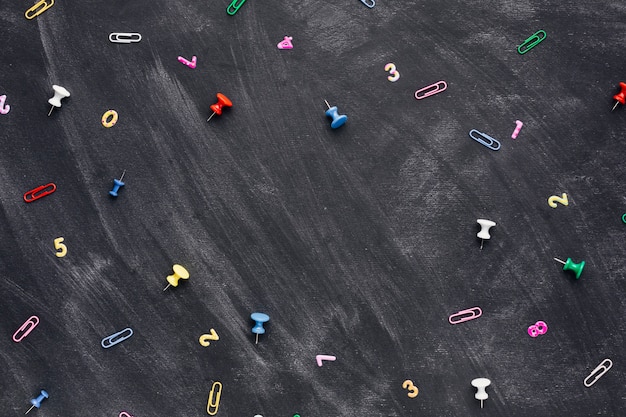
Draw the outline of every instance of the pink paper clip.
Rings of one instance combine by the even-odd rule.
[[[26,337],[39,323],[39,318],[36,316],[32,316],[27,319],[25,323],[14,333],[13,338],[14,342],[18,343]],[[22,332],[19,336],[17,335]]]
[[[451,315],[449,319],[450,324],[456,324],[475,319],[482,315],[482,310],[478,307],[474,307],[469,309],[463,310]],[[458,317],[458,320],[452,320]]]
[[[416,91],[415,94],[415,98],[419,100],[433,95],[441,92],[447,89],[447,83],[442,80]],[[418,93],[423,93],[421,95]]]
[[[119,417],[133,417],[133,416],[124,411],[122,411],[119,415]]]

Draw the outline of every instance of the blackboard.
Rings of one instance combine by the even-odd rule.
[[[23,13],[35,3],[20,1],[1,2],[0,92],[11,111],[0,115],[0,297],[0,408],[2,416],[23,415],[42,388],[51,396],[29,415],[48,416],[207,416],[208,395],[215,382],[223,384],[217,416],[253,417],[474,416],[620,416],[626,409],[624,354],[626,199],[624,195],[626,105],[611,111],[625,75],[626,7],[622,2],[448,0],[384,1],[370,8],[358,0],[278,2],[247,0],[233,16],[225,13],[230,1],[60,1],[31,20]],[[163,292],[174,263],[185,266],[191,278]],[[52,182],[57,191],[29,204],[22,199],[25,192]],[[473,306],[482,308],[478,319],[451,325],[448,316]],[[108,349],[101,348],[101,339],[130,327],[134,336]],[[218,92],[227,95],[234,105],[206,123]],[[263,312],[271,317],[256,345],[250,313]],[[19,344],[11,339],[18,328],[33,314],[41,321]],[[481,376],[491,381],[482,410],[470,381]],[[53,83],[72,93],[48,117]],[[469,137],[472,128],[497,140],[502,146],[495,152]],[[332,130],[325,100],[349,118],[345,125]],[[587,262],[579,280],[552,258]],[[613,367],[588,388],[582,382],[606,358]],[[109,42],[109,33],[141,33],[141,42],[123,44]],[[446,90],[417,101],[415,91],[444,80]],[[517,47],[540,29],[548,36],[522,55]],[[495,221],[490,240],[477,239],[479,218]],[[120,115],[115,127],[104,128],[100,118],[110,108]],[[527,328],[543,320],[549,331],[533,339]],[[212,329],[220,336],[204,348],[198,338]],[[63,236],[68,254],[57,258],[54,240]],[[568,195],[568,205],[548,206],[549,196]],[[108,194],[123,172],[125,185],[115,199]],[[393,62],[401,78],[389,82],[387,64]],[[414,399],[402,385],[408,379],[420,390]],[[293,50],[276,48],[286,35],[292,37]],[[182,64],[176,57],[198,58],[195,69]],[[318,367],[316,355],[337,356]],[[516,139],[510,138],[518,120],[524,123]]]

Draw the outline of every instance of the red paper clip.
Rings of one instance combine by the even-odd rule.
[[[23,197],[25,202],[29,203],[52,193],[56,191],[56,186],[53,182],[45,185],[42,185],[36,188],[25,193]]]
[[[13,341],[18,343],[28,335],[39,323],[39,318],[36,316],[31,316],[13,335]]]

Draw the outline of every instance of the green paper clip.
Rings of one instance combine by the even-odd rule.
[[[226,10],[229,15],[234,15],[245,2],[247,0],[233,0],[231,4],[228,6]]]
[[[517,50],[519,54],[524,54],[526,53],[535,46],[544,40],[548,36],[544,30],[539,30],[525,40],[522,44],[518,46]]]

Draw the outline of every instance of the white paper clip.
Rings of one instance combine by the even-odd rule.
[[[474,307],[469,309],[463,310],[449,316],[449,320],[450,324],[456,324],[475,319],[482,315],[482,310],[478,307]]]
[[[109,38],[110,42],[115,43],[133,43],[140,42],[142,38],[141,34],[137,33],[110,33]]]
[[[482,144],[488,148],[495,151],[499,150],[501,145],[499,141],[485,134],[474,129],[469,132],[469,136],[476,141]],[[478,136],[472,136],[473,133]]]
[[[415,92],[415,98],[419,100],[441,92],[447,89],[447,83],[442,80],[436,83],[432,84],[421,89]]]
[[[596,367],[584,381],[584,385],[587,387],[590,387],[611,368],[613,364],[610,359],[605,359]],[[588,380],[593,377],[593,380],[588,384]],[[605,365],[605,363],[608,364],[609,365]]]
[[[361,2],[369,8],[373,8],[375,5],[375,0],[361,0]]]

